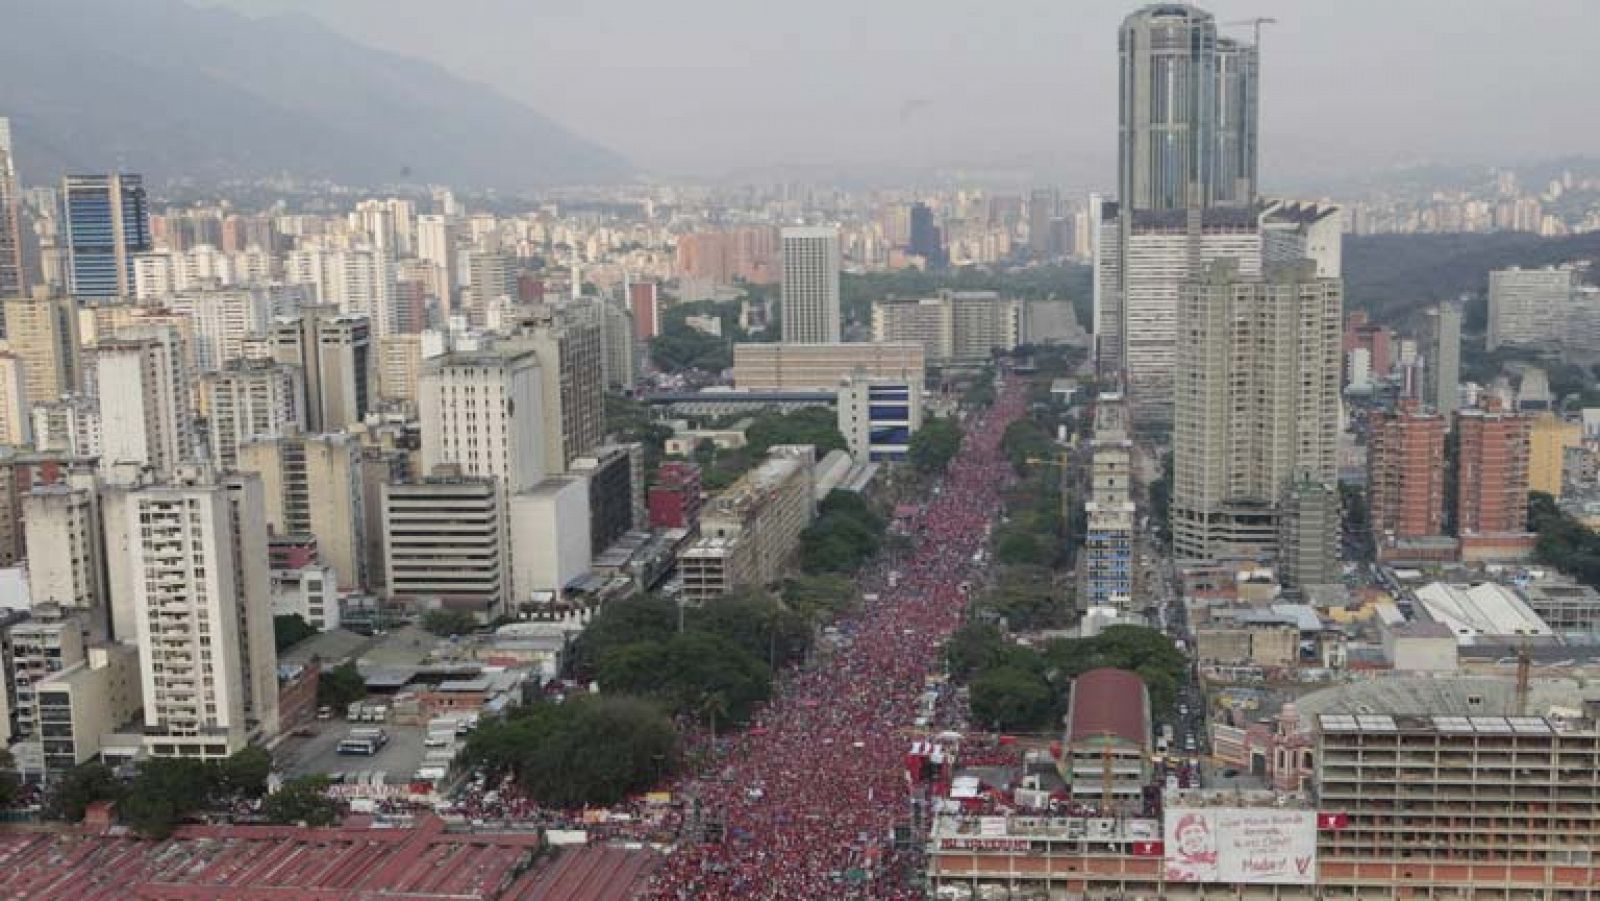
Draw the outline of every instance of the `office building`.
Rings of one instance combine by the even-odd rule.
[[[0,352],[0,444],[19,446],[32,444],[32,428],[31,405],[27,393],[26,367],[21,357],[9,352]]]
[[[1342,573],[1338,552],[1342,526],[1340,494],[1334,484],[1307,479],[1293,482],[1283,496],[1277,554],[1278,576],[1286,592],[1303,597],[1307,586],[1333,584],[1341,581]]]
[[[1531,421],[1528,417],[1517,414],[1472,409],[1458,412],[1456,422],[1458,445],[1457,527],[1462,537],[1526,532],[1529,482],[1529,438]]]
[[[92,640],[105,641],[110,635],[110,604],[102,518],[97,486],[92,475],[74,478],[71,483],[37,487],[21,497],[22,521],[26,545],[29,592],[34,604],[49,603],[80,616]]]
[[[1427,311],[1423,326],[1423,337],[1425,348],[1425,400],[1442,415],[1450,418],[1460,406],[1460,378],[1462,306],[1454,303],[1443,303]]]
[[[545,468],[551,474],[563,473],[574,459],[593,450],[604,440],[604,365],[600,324],[578,315],[542,317],[524,324],[513,337],[501,343],[504,347],[533,351],[541,369],[543,458]]]
[[[306,435],[287,430],[275,436],[256,436],[238,445],[238,470],[259,475],[263,488],[263,516],[272,533],[279,536],[315,536],[322,560],[336,571],[339,589],[349,591],[368,587],[368,570],[365,501],[366,486],[362,474],[362,448],[357,438],[341,433]]]
[[[633,319],[631,313],[609,303],[596,303],[596,309],[600,316],[602,352],[602,375],[605,386],[613,390],[631,391],[637,380],[637,362],[638,356]]]
[[[102,341],[95,350],[96,368],[102,427],[102,467],[136,463],[160,475],[171,475],[180,464],[193,460],[195,446],[188,374],[181,355],[178,336],[172,329],[150,326],[139,336]]]
[[[306,395],[303,408],[307,429],[313,432],[335,431],[363,421],[371,410],[376,396],[377,362],[370,323],[365,317],[344,315],[327,306],[305,307],[298,316],[280,318],[274,321],[269,338],[273,358],[280,363],[301,368]]]
[[[907,251],[910,255],[921,258],[927,267],[933,269],[942,268],[945,264],[945,256],[943,236],[940,229],[936,224],[933,210],[926,203],[918,202],[910,205],[908,217],[909,230]]]
[[[628,532],[643,528],[647,516],[643,462],[643,447],[638,444],[611,444],[594,448],[589,454],[574,459],[568,473],[583,478],[587,483],[591,544],[597,554],[610,547]]]
[[[734,382],[739,389],[750,391],[835,391],[846,378],[862,376],[871,379],[897,380],[912,385],[925,384],[926,357],[923,345],[909,342],[796,344],[790,343],[757,344],[743,343],[734,345]]]
[[[841,338],[841,320],[840,277],[841,257],[839,231],[833,227],[790,227],[782,230],[781,337],[785,343],[818,344],[839,342]]]
[[[629,308],[632,318],[634,340],[640,344],[645,344],[661,333],[659,286],[655,281],[631,282],[627,288]]]
[[[481,251],[473,251],[469,262],[470,284],[468,299],[468,311],[474,322],[481,322],[489,309],[504,298],[514,298],[518,297],[517,282],[518,267],[514,258],[500,253]]]
[[[1433,538],[1444,534],[1444,444],[1449,425],[1444,416],[1419,410],[1412,404],[1374,417],[1369,440],[1369,514],[1375,542],[1380,549],[1411,540]]]
[[[11,625],[6,635],[9,644],[10,666],[4,673],[12,682],[8,695],[13,702],[13,736],[24,739],[38,739],[40,735],[38,716],[38,685],[48,677],[82,661],[91,638],[87,616],[81,611],[50,604],[36,603],[29,609],[29,619]]]
[[[1126,17],[1120,29],[1119,199],[1129,210],[1177,210],[1253,202],[1255,196],[1257,167],[1258,67],[1255,47],[1217,36],[1216,23],[1211,14],[1187,4],[1151,4]]]
[[[487,622],[507,612],[510,589],[510,546],[500,478],[437,475],[412,483],[384,485],[383,492],[386,580],[389,598],[422,609],[438,606],[469,611]]]
[[[58,452],[73,457],[98,457],[101,453],[102,436],[99,406],[95,399],[79,395],[68,395],[57,401],[32,405],[32,433],[35,447],[42,452]]]
[[[1107,392],[1099,395],[1095,402],[1089,494],[1085,503],[1086,521],[1084,545],[1084,608],[1113,608],[1125,611],[1133,606],[1135,594],[1136,507],[1133,501],[1133,445],[1129,439],[1127,406],[1121,393]]]
[[[69,297],[52,297],[41,292],[30,298],[4,300],[6,337],[10,352],[21,358],[26,378],[26,395],[31,403],[47,403],[81,390],[81,379],[79,326],[77,304]]]
[[[235,360],[219,371],[207,373],[201,377],[201,405],[206,417],[211,460],[219,470],[237,469],[239,445],[252,439],[274,437],[286,431],[300,431],[305,427],[299,406],[304,393],[300,370],[270,361]]]
[[[881,380],[851,377],[839,388],[837,396],[837,420],[840,433],[845,437],[848,451],[857,461],[902,462],[906,460],[913,434],[921,427],[923,418],[921,385],[894,380]]]
[[[812,479],[814,449],[808,457],[777,447],[762,462],[710,502],[701,512],[701,537],[679,557],[684,600],[695,603],[710,601],[741,587],[772,585],[784,572],[799,548],[800,534],[815,516]]]
[[[16,164],[10,123],[6,117],[0,117],[0,298],[24,297],[29,294],[28,278],[23,259],[23,222],[21,216],[21,188]]]
[[[508,349],[475,353],[455,353],[429,360],[420,383],[420,414],[422,438],[422,473],[432,473],[441,466],[453,466],[465,477],[493,478],[503,485],[507,496],[535,486],[546,474],[546,415],[543,405],[548,395],[544,382],[553,374],[544,369],[536,352]]]
[[[946,292],[935,298],[882,300],[873,304],[873,330],[875,342],[915,342],[923,345],[928,363],[935,365],[967,365],[987,363],[997,351],[1004,352],[1013,350],[1025,341],[1023,321],[1026,305],[1021,301],[1001,297],[995,292]]]
[[[45,778],[51,779],[100,756],[107,738],[132,723],[143,705],[138,649],[132,644],[102,644],[88,647],[83,659],[45,677],[36,685],[38,719],[41,727],[40,750]]]
[[[60,195],[66,244],[70,293],[76,298],[92,303],[132,297],[134,293],[133,255],[152,250],[153,245],[146,194],[141,175],[113,172],[107,175],[69,175],[64,178]]]
[[[1564,473],[1568,449],[1581,449],[1583,445],[1582,423],[1559,419],[1547,413],[1532,419],[1529,432],[1528,475],[1528,490],[1546,493],[1559,500],[1564,492]]]
[[[1541,347],[1563,343],[1567,312],[1578,287],[1579,270],[1571,266],[1535,269],[1510,268],[1490,272],[1486,349],[1492,351],[1502,346]]]
[[[139,488],[128,495],[124,509],[126,534],[130,536],[125,561],[132,593],[115,601],[128,606],[137,631],[144,709],[144,749],[153,756],[217,759],[233,754],[250,742],[272,736],[277,730],[277,689],[265,520],[260,479],[231,475],[219,481],[194,480]]]
[[[1060,192],[1054,189],[1036,189],[1030,192],[1028,203],[1029,249],[1031,257],[1038,260],[1048,260],[1062,255],[1064,251],[1058,240],[1054,225],[1061,212]]]
[[[700,470],[693,462],[678,460],[667,460],[660,465],[655,482],[649,487],[648,498],[649,526],[653,529],[684,529],[692,531],[698,528],[702,499]]]
[[[1317,277],[1312,262],[1273,268],[1266,277],[1242,276],[1233,261],[1222,261],[1209,268],[1203,278],[1185,286],[1178,311],[1172,519],[1174,552],[1180,559],[1213,560],[1273,555],[1277,544],[1278,506],[1291,482],[1335,483],[1337,473],[1341,363],[1342,284],[1338,279]]]

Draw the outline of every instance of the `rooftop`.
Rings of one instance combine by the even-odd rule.
[[[1070,705],[1067,738],[1070,743],[1089,738],[1111,736],[1136,745],[1145,745],[1148,733],[1148,715],[1145,685],[1137,675],[1129,671],[1109,668],[1100,668],[1084,673],[1074,681]]]

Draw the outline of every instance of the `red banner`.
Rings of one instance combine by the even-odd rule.
[[[1162,842],[1156,841],[1139,841],[1132,844],[1132,852],[1133,856],[1147,857],[1160,857],[1164,855],[1164,846]]]
[[[1349,827],[1349,817],[1347,813],[1337,813],[1319,812],[1317,816],[1317,828],[1321,831],[1339,831]]]

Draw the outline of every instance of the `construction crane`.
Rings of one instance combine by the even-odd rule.
[[[1520,717],[1527,716],[1531,684],[1532,653],[1529,641],[1525,638],[1521,643],[1518,650],[1515,689],[1515,695],[1516,715]]]
[[[1232,27],[1248,25],[1253,27],[1254,46],[1259,48],[1261,44],[1261,34],[1262,26],[1268,24],[1277,24],[1278,20],[1271,17],[1256,17],[1251,19],[1237,20],[1221,23],[1223,27]]]

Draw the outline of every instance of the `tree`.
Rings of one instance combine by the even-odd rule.
[[[276,648],[279,653],[318,633],[300,614],[289,614],[274,616],[274,633]]]
[[[1047,725],[1051,715],[1053,697],[1050,687],[1040,675],[1020,668],[1007,666],[988,671],[972,680],[970,687],[972,712],[975,723],[990,725],[1002,731],[1039,728]]]
[[[800,555],[802,568],[807,574],[855,572],[879,550],[886,525],[885,521],[873,511],[865,499],[858,494],[835,490],[825,498],[819,510],[819,517],[802,533]]]
[[[14,771],[15,765],[14,757],[8,749],[0,748],[0,809],[6,809],[15,804],[20,794],[21,782]]]
[[[469,634],[476,631],[480,625],[477,620],[470,612],[442,607],[428,610],[423,616],[421,624],[424,629],[433,634],[443,637],[448,637]]]
[[[572,672],[581,679],[593,679],[601,658],[608,649],[640,642],[660,640],[676,632],[681,611],[675,603],[655,594],[607,603],[579,636],[571,657]]]
[[[976,674],[995,666],[1006,643],[1003,635],[996,626],[979,623],[973,623],[964,626],[952,634],[945,644],[946,664],[952,676],[959,681],[966,681]]]
[[[70,769],[55,785],[50,794],[48,807],[53,817],[73,822],[81,822],[89,806],[100,801],[117,801],[124,795],[125,788],[110,768],[100,763],[86,763]]]
[[[601,658],[598,679],[603,691],[658,699],[671,713],[688,713],[708,695],[719,694],[726,699],[730,721],[742,722],[747,719],[756,704],[768,698],[772,674],[764,662],[728,637],[704,632],[692,631],[662,641],[638,643],[609,649]]]
[[[325,794],[329,783],[326,776],[318,774],[292,779],[282,784],[279,789],[263,799],[261,812],[272,823],[286,825],[301,825],[314,828],[334,826],[338,821],[340,809],[337,803]]]
[[[937,418],[924,424],[912,435],[908,448],[907,459],[918,472],[929,474],[942,472],[959,451],[962,439],[961,427],[951,418]]]
[[[249,746],[217,763],[219,790],[224,794],[249,798],[258,798],[265,794],[272,766],[271,754],[265,749],[258,746]]]
[[[319,675],[318,690],[318,700],[319,704],[337,708],[344,708],[350,704],[364,699],[367,694],[364,679],[354,664],[349,661],[329,670],[324,671]]]
[[[169,836],[183,817],[206,806],[217,793],[219,786],[219,771],[217,766],[192,758],[172,758],[156,757],[139,763],[135,777],[119,805],[120,818],[143,837],[161,840]]]
[[[566,808],[588,805],[608,805],[655,784],[675,767],[677,760],[677,734],[670,720],[651,704],[631,697],[581,696],[560,704],[537,704],[510,718],[483,723],[470,735],[463,759],[492,773],[510,773],[525,792],[546,806]]]

